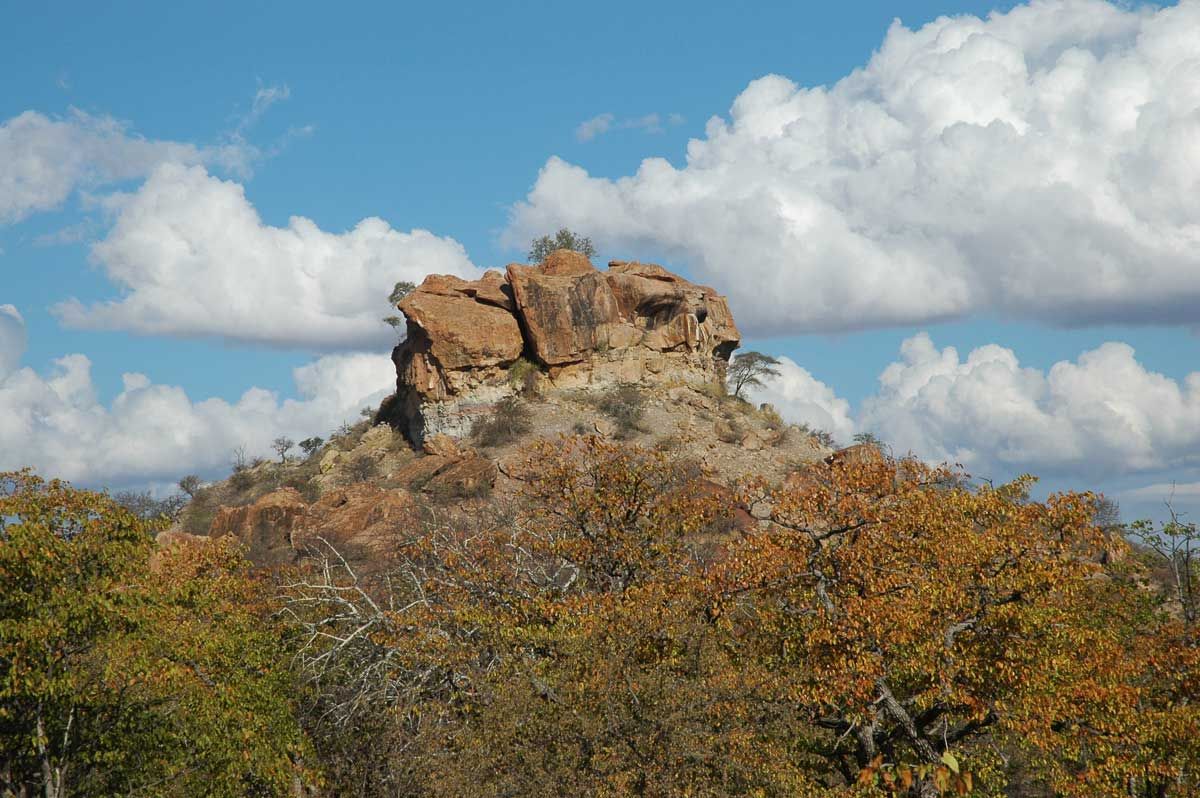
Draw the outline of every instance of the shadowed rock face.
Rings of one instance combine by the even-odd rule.
[[[407,338],[392,352],[397,371],[397,394],[386,414],[416,442],[439,432],[457,437],[467,434],[474,419],[512,391],[508,371],[522,356],[542,370],[541,378],[556,388],[597,386],[620,382],[716,382],[724,379],[725,365],[741,339],[725,299],[709,287],[696,285],[654,264],[611,262],[607,272],[597,271],[583,254],[559,249],[538,266],[510,264],[504,274],[492,270],[475,282],[433,274],[397,305],[407,319]]]

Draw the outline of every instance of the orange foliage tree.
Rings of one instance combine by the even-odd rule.
[[[1032,795],[1193,796],[1197,778],[1196,641],[1119,565],[1101,566],[1108,542],[1092,524],[1093,496],[1071,493],[1031,502],[1028,478],[1000,487],[971,487],[960,473],[885,458],[811,466],[780,488],[746,485],[739,500],[769,508],[767,521],[742,530],[726,523],[738,501],[660,453],[584,436],[535,445],[527,453],[519,498],[486,519],[450,515],[397,533],[385,568],[362,578],[334,554],[285,589],[282,601],[304,641],[299,661],[318,715],[342,734],[318,734],[331,746],[388,738],[388,758],[371,757],[374,771],[351,773],[357,793],[445,795],[1005,795],[1011,788]]]

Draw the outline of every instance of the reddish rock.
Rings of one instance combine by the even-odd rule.
[[[426,483],[422,489],[429,492],[440,493],[462,497],[475,496],[487,491],[494,485],[498,473],[496,464],[489,459],[478,456],[471,456],[457,462],[440,471]]]
[[[556,387],[581,387],[647,380],[676,384],[714,383],[723,380],[725,366],[740,337],[724,298],[710,288],[696,285],[654,264],[613,261],[606,272],[599,272],[583,254],[558,249],[537,266],[510,264],[503,275],[493,269],[474,282],[451,276],[432,275],[398,304],[407,319],[407,338],[392,352],[397,372],[397,395],[387,403],[387,421],[402,427],[416,444],[439,432],[462,438],[470,429],[472,421],[514,390],[508,369],[523,355],[538,361],[550,382]]]
[[[604,276],[586,263],[587,271],[574,259],[565,259],[558,271],[550,271],[545,267],[509,265],[507,272],[522,319],[530,347],[539,360],[550,366],[583,360],[590,352],[609,346],[611,329],[622,320],[614,297]]]
[[[423,451],[427,454],[446,458],[451,460],[463,458],[464,454],[457,440],[445,434],[438,434],[427,437],[423,443]]]
[[[429,344],[420,348],[443,369],[462,369],[512,362],[521,354],[523,343],[520,328],[512,313],[500,307],[480,302],[467,294],[448,294],[426,291],[423,286],[409,295],[398,305],[408,320],[408,334],[410,338],[425,338]],[[440,279],[435,275],[427,278],[426,283]]]
[[[383,489],[373,484],[361,483],[328,492],[309,507],[305,520],[293,537],[294,546],[298,549],[314,546],[321,539],[341,551],[371,549],[384,544],[411,529],[417,521],[417,507],[408,491]]]
[[[392,474],[392,478],[398,482],[407,485],[421,484],[429,479],[448,466],[454,461],[446,457],[435,455],[428,455],[409,462]]]
[[[209,537],[216,539],[232,534],[247,547],[247,555],[254,563],[262,565],[276,565],[292,562],[297,555],[291,541],[293,534],[302,524],[307,513],[307,504],[294,488],[284,488],[262,497],[252,504],[239,507],[220,507],[210,526]]]
[[[545,275],[566,277],[585,276],[597,271],[586,256],[579,252],[566,249],[559,249],[550,253],[540,266],[540,271]]]

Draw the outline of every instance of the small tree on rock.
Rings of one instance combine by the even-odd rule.
[[[727,369],[727,379],[733,389],[733,396],[739,399],[741,390],[747,387],[762,387],[764,378],[779,377],[777,367],[781,363],[777,358],[755,351],[748,351],[736,357],[729,365]]]
[[[321,437],[313,436],[303,440],[298,444],[306,457],[311,457],[316,451],[322,447],[324,441]]]
[[[194,474],[190,474],[178,480],[178,487],[190,498],[194,498],[196,493],[202,487],[202,482],[199,476]]]
[[[402,299],[415,290],[416,286],[412,281],[399,281],[394,286],[388,298],[389,303],[394,309]],[[398,329],[404,324],[404,320],[402,316],[394,315],[389,315],[382,320],[394,328]]]
[[[272,448],[280,457],[280,462],[285,464],[287,457],[287,452],[295,446],[295,442],[286,436],[282,436],[275,439],[272,443]]]
[[[578,252],[590,259],[595,256],[595,249],[590,239],[575,233],[567,228],[561,228],[553,237],[546,235],[532,241],[528,259],[532,263],[542,263],[550,253],[558,249],[566,249]]]

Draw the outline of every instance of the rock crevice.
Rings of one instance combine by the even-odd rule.
[[[397,393],[388,410],[388,419],[401,426],[415,444],[436,433],[461,437],[469,432],[472,422],[512,391],[510,370],[522,357],[540,370],[550,388],[574,388],[626,382],[690,384],[723,381],[726,363],[741,340],[725,298],[709,287],[696,285],[655,264],[613,261],[606,272],[598,271],[583,254],[559,249],[537,266],[510,264],[503,273],[492,269],[476,282],[433,274],[397,305],[407,320],[407,336],[392,352],[397,372]]]

